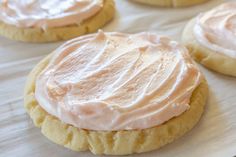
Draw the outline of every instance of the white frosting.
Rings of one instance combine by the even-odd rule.
[[[204,46],[218,53],[234,58],[236,58],[236,2],[229,2],[231,3],[226,3],[219,6],[205,13],[199,15],[196,20],[196,23],[194,27],[194,34],[198,42]]]
[[[102,8],[103,4],[103,0],[0,0],[0,20],[8,24],[17,26],[18,27],[26,27],[24,28],[33,27],[45,28],[50,27],[59,27],[76,24],[80,24],[82,21],[87,19],[96,14]]]
[[[48,65],[38,77],[36,83],[35,97],[39,104],[49,113],[57,117],[66,123],[71,124],[79,128],[94,130],[119,130],[142,129],[153,127],[161,124],[176,116],[178,116],[189,109],[190,98],[194,89],[197,87],[201,80],[201,74],[189,56],[187,50],[176,42],[164,37],[149,33],[141,33],[132,35],[119,33],[104,33],[100,30],[98,33],[77,38],[66,43],[57,49],[54,53],[53,57]]]

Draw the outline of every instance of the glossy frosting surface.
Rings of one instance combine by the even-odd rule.
[[[145,32],[137,34],[107,33],[100,31],[98,33],[77,38],[66,43],[57,49],[54,53],[48,66],[41,72],[36,81],[35,97],[39,104],[49,113],[57,117],[64,122],[71,124],[79,128],[94,130],[120,130],[143,129],[159,125],[176,116],[180,115],[184,112],[189,109],[190,98],[194,89],[198,86],[202,78],[201,74],[189,56],[187,50],[176,42],[172,41],[168,38]]]
[[[59,27],[76,24],[80,24],[82,21],[87,19],[96,14],[102,8],[103,4],[103,0],[0,0],[0,20],[6,23],[19,27],[25,27],[23,28],[34,27],[44,28],[51,27]]]
[[[196,19],[196,23],[194,27],[194,33],[197,40],[204,46],[214,51],[222,54],[236,59],[236,2],[229,2],[221,5],[205,13],[200,14]]]

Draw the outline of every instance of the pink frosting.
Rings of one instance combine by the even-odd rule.
[[[55,51],[53,56],[48,65],[37,78],[35,96],[40,106],[44,108],[47,112],[57,117],[64,122],[75,126],[79,128],[94,130],[108,130],[106,131],[119,130],[144,129],[159,125],[184,112],[189,109],[190,98],[194,89],[199,85],[202,76],[198,69],[190,58],[186,49],[174,41],[172,41],[168,38],[145,32],[136,34],[106,33],[100,31],[96,34],[79,37],[64,44]]]
[[[80,24],[82,21],[87,19],[96,14],[102,8],[103,4],[103,0],[0,0],[0,20],[8,24],[14,25],[18,27],[37,27],[41,28],[54,27],[60,27],[75,24]]]
[[[204,46],[218,53],[234,58],[236,58],[236,2],[229,2],[221,5],[205,13],[201,14],[197,17],[197,19],[196,23],[194,27],[194,34],[198,42],[202,44]]]

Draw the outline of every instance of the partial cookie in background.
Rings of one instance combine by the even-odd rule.
[[[226,3],[219,6],[205,13],[201,14],[197,17],[191,20],[186,26],[183,33],[182,40],[184,45],[188,48],[190,53],[194,59],[200,63],[208,68],[220,73],[232,76],[236,76],[236,34],[235,36],[236,28],[236,2],[229,2],[231,3]]]
[[[110,21],[113,17],[115,12],[115,5],[113,0],[102,0],[80,1],[70,1],[72,0],[64,1],[52,1],[48,0],[40,1],[40,4],[34,1],[32,2],[26,2],[22,5],[23,1],[5,1],[0,1],[0,35],[4,36],[10,39],[27,42],[51,42],[70,39],[81,35],[93,32],[100,28]]]
[[[129,154],[146,152],[157,149],[177,139],[193,128],[199,120],[203,112],[208,93],[208,86],[202,74],[193,62],[186,49],[176,42],[164,37],[145,32],[136,34],[110,33],[106,33],[99,31],[98,33],[79,37],[65,43],[51,54],[40,62],[32,71],[28,77],[24,94],[25,108],[36,126],[41,128],[42,133],[49,139],[54,142],[76,151],[84,151],[89,150],[95,154],[125,155]]]
[[[210,0],[130,0],[133,1],[139,2],[145,4],[158,6],[163,7],[186,7],[195,5],[209,1]]]

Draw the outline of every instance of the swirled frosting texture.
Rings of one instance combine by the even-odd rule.
[[[60,27],[75,24],[79,24],[83,21],[94,15],[102,8],[103,4],[103,0],[0,0],[0,20],[8,24],[14,25],[18,27],[37,27],[41,28],[54,27]]]
[[[201,74],[188,55],[187,50],[175,42],[163,37],[148,33],[141,33],[132,35],[117,33],[104,33],[100,31],[96,34],[80,37],[68,42],[56,50],[49,64],[37,78],[35,96],[37,101],[46,111],[62,120],[79,128],[94,130],[120,130],[143,129],[159,125],[180,114],[189,109],[190,98],[194,89],[196,88],[201,80]]]
[[[194,27],[194,33],[197,40],[199,42],[204,46],[218,53],[234,58],[236,58],[236,2],[228,2],[217,7],[205,13],[201,14],[197,17],[197,19],[196,23]]]

